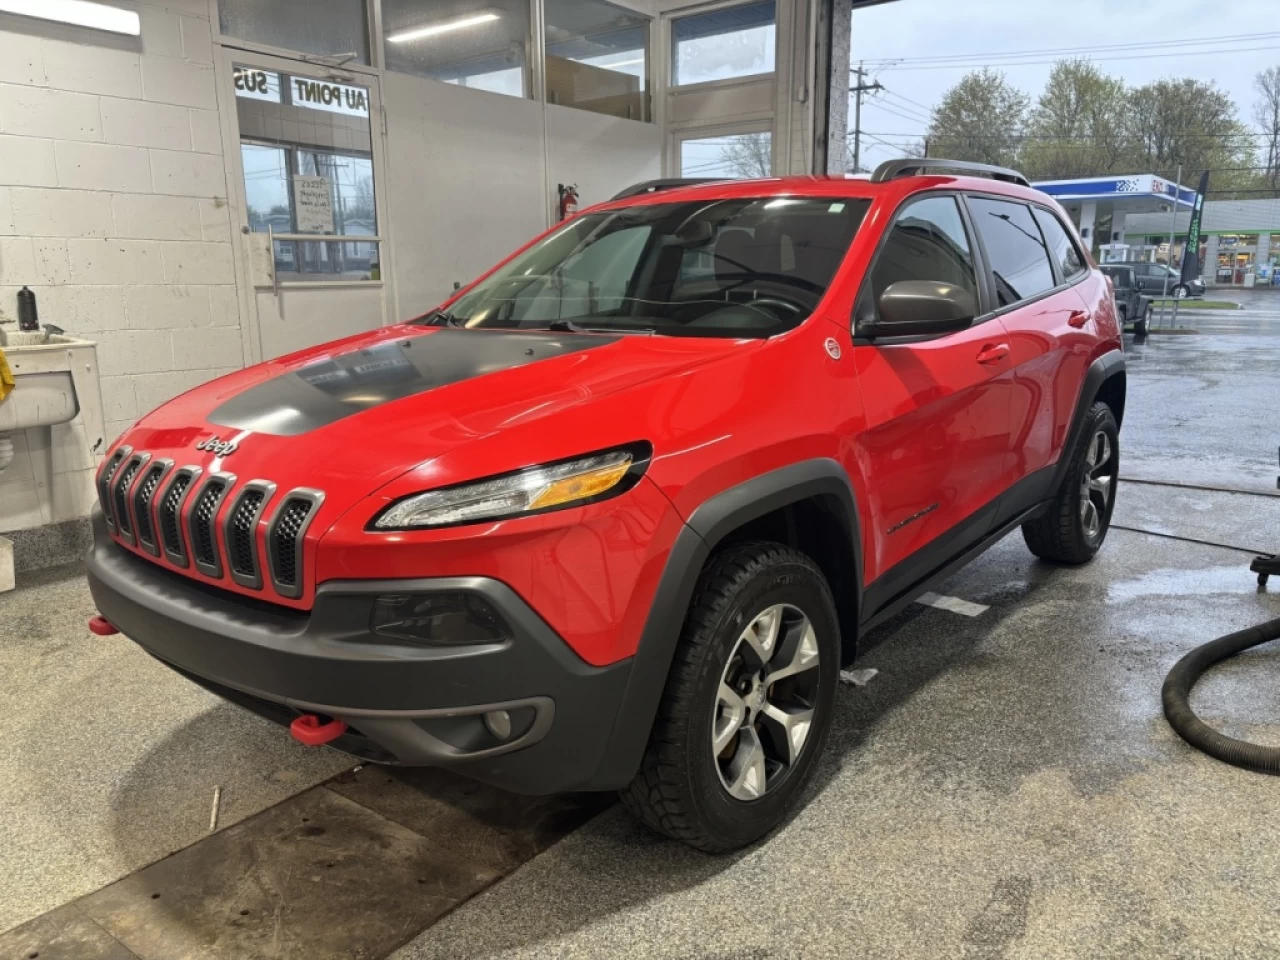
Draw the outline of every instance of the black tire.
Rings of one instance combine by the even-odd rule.
[[[1184,299],[1189,297],[1190,293],[1189,289],[1186,285],[1180,284],[1173,288],[1172,294],[1175,299]]]
[[[827,737],[840,665],[840,643],[837,616],[830,589],[818,566],[805,554],[775,542],[747,542],[724,548],[710,559],[699,577],[641,767],[621,796],[626,808],[652,829],[710,854],[734,850],[758,840],[785,820],[808,784]],[[781,606],[798,611],[812,624],[818,656],[817,664],[796,677],[769,685],[761,695],[773,700],[777,689],[803,676],[811,688],[804,703],[813,710],[811,723],[793,762],[767,777],[767,786],[758,798],[744,801],[733,796],[724,778],[725,751],[737,751],[745,725],[726,750],[716,754],[712,742],[713,730],[726,724],[718,692],[738,657],[745,633],[771,610]],[[773,648],[781,659],[794,629],[782,625]],[[757,733],[757,746],[766,742],[768,730]],[[765,718],[754,716],[754,722],[766,727]]]
[[[1149,331],[1149,318],[1145,316],[1143,318],[1135,322],[1133,326],[1135,335],[1142,336],[1148,335]]]
[[[1084,427],[1074,450],[1070,451],[1071,458],[1064,481],[1044,514],[1022,525],[1024,540],[1033,554],[1047,561],[1076,565],[1086,563],[1095,556],[1105,539],[1115,502],[1120,449],[1115,418],[1109,406],[1097,401],[1088,411]],[[1099,504],[1096,490],[1089,494],[1093,506],[1096,529],[1090,529],[1088,508],[1084,505],[1086,472],[1096,480],[1108,478],[1108,492]],[[1096,445],[1099,434],[1105,436],[1108,450],[1104,457]],[[1101,461],[1090,466],[1090,458],[1097,458]]]

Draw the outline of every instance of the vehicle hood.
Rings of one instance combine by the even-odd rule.
[[[397,326],[343,340],[252,367],[194,389],[145,416],[123,439],[136,451],[234,475],[239,483],[262,478],[283,491],[306,486],[327,491],[326,512],[349,505],[417,466],[470,442],[555,417],[563,411],[657,378],[667,377],[759,343],[722,339],[437,328]],[[637,424],[617,424],[619,436],[635,439],[642,411],[637,411]],[[222,443],[212,449],[196,449],[213,438]]]

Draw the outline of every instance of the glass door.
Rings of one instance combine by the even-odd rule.
[[[239,149],[234,159],[241,221],[243,275],[251,279],[261,358],[266,359],[319,343],[388,323],[387,247],[382,226],[382,150],[378,82],[374,75],[224,49],[225,68],[232,87]]]

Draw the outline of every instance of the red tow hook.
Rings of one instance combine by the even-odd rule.
[[[95,615],[88,620],[88,628],[91,633],[98,636],[110,636],[119,634],[119,630],[101,615]]]
[[[293,720],[290,726],[290,733],[298,741],[309,746],[320,746],[328,743],[344,735],[348,728],[346,723],[337,719],[332,719],[327,722],[322,722],[319,716],[312,714],[304,714]]]

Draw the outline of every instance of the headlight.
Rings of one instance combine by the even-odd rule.
[[[558,508],[588,503],[623,492],[637,481],[648,461],[650,448],[645,443],[551,464],[534,467],[486,480],[409,496],[391,505],[371,524],[374,531],[446,526],[532,514]]]

